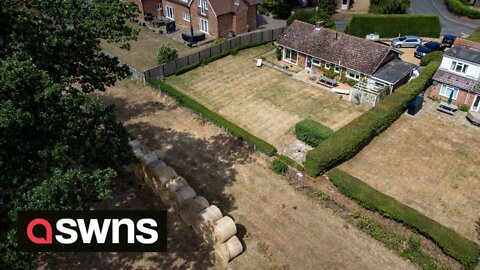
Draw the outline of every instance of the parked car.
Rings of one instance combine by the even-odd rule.
[[[435,51],[439,51],[443,49],[443,45],[438,42],[434,41],[430,41],[417,48],[414,54],[415,57],[420,59],[428,53]]]
[[[420,37],[416,36],[412,36],[406,35],[408,36],[403,36],[392,40],[391,43],[392,46],[398,48],[406,47],[415,48],[421,46],[422,42],[422,40]]]
[[[451,34],[448,34],[444,35],[444,36],[442,40],[442,44],[448,47],[451,47],[454,43],[456,39],[456,36]]]

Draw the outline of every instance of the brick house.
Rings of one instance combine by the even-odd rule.
[[[323,74],[324,70],[333,68],[338,77],[345,77],[350,80],[357,81],[359,91],[372,91],[371,100],[365,103],[369,106],[374,106],[378,100],[391,93],[397,88],[407,82],[410,78],[415,65],[404,62],[398,58],[403,53],[395,48],[324,28],[320,25],[314,25],[299,21],[294,21],[276,41],[282,51],[282,61],[305,69],[316,74]],[[384,93],[373,93],[380,90]]]
[[[154,15],[154,16],[158,18],[163,16],[162,7],[162,0],[128,0],[135,3],[136,3],[140,10],[140,15],[139,13],[138,19],[141,21],[145,20],[144,19],[145,14],[150,13]]]
[[[262,0],[163,0],[162,3],[163,16],[176,22],[177,27],[188,28],[192,25],[194,30],[206,33],[215,37],[226,37],[231,34],[242,34],[257,28],[257,8]]]
[[[445,52],[440,66],[433,78],[434,82],[429,96],[446,101],[452,96],[452,103],[458,106],[466,104],[471,111],[480,112],[480,44],[462,39],[457,39],[452,48]]]
[[[337,3],[337,10],[346,10],[350,9],[351,4],[354,2],[350,0],[338,0]],[[311,6],[317,6],[319,1],[320,0],[309,0],[308,4]]]

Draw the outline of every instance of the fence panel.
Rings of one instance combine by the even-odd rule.
[[[269,30],[262,32],[262,41],[264,42],[268,42],[274,40],[273,37],[273,30]]]
[[[228,40],[220,44],[221,46],[221,51],[223,52],[227,51],[231,49],[231,45],[230,40],[229,42]]]
[[[204,49],[199,52],[200,56],[200,59],[205,59],[210,57],[211,55],[210,48],[206,48]]]
[[[262,40],[262,32],[253,32],[255,33],[251,33],[251,42],[261,42]]]
[[[188,61],[190,66],[191,65],[195,63],[199,62],[200,58],[199,53],[197,52],[192,54],[191,53],[188,57]]]
[[[240,45],[241,41],[240,37],[235,37],[231,39],[230,38],[231,48],[236,47]]]
[[[246,34],[248,35],[244,35],[240,36],[240,41],[241,45],[245,45],[246,44],[251,43],[251,34]]]
[[[223,50],[221,50],[221,46],[222,45],[218,44],[216,45],[215,45],[211,47],[210,46],[211,54],[212,56],[218,54]]]
[[[177,69],[182,68],[188,65],[189,65],[188,58],[188,56],[184,56],[186,57],[183,57],[176,59],[176,67]]]
[[[273,29],[273,39],[275,40],[283,33],[285,28],[275,28],[277,29]]]
[[[173,74],[174,74],[176,68],[175,63],[175,61],[170,61],[172,62],[169,62],[165,64],[164,65],[164,74],[165,76],[169,76]]]

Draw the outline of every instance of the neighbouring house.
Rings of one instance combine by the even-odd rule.
[[[458,106],[466,104],[471,111],[480,112],[480,44],[470,41],[461,39],[457,39],[451,49],[445,52],[440,66],[433,78],[433,86],[430,93],[430,96],[446,101],[452,96],[452,103]]]
[[[337,9],[340,10],[346,10],[350,9],[350,5],[354,2],[351,0],[338,0],[337,3]],[[317,6],[319,1],[320,0],[309,0],[309,5],[312,6]]]
[[[394,48],[353,36],[327,29],[322,27],[321,23],[314,25],[299,21],[294,21],[277,40],[276,44],[282,49],[282,61],[305,69],[316,74],[323,74],[327,70],[332,69],[338,80],[348,80],[357,82],[350,94],[350,101],[360,103],[372,107],[379,101],[409,80],[416,66],[398,59],[402,52]]]
[[[163,16],[171,20],[175,21],[177,27],[185,28],[189,29],[191,25],[195,31],[199,31],[215,37],[226,37],[230,35],[238,35],[253,30],[257,27],[257,8],[262,0],[163,0],[160,7],[163,11]],[[142,2],[147,2],[147,0],[143,0]]]
[[[144,20],[146,14],[150,13],[151,14],[157,18],[159,18],[163,16],[162,5],[162,0],[128,0],[135,3],[136,3],[140,10],[140,13],[138,17],[139,20],[142,21]]]

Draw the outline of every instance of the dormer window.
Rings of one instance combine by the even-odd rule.
[[[235,0],[235,5],[239,5],[239,0]]]
[[[462,63],[454,61],[453,61],[451,66],[451,70],[456,72],[465,74],[467,72],[468,66],[467,64]]]

